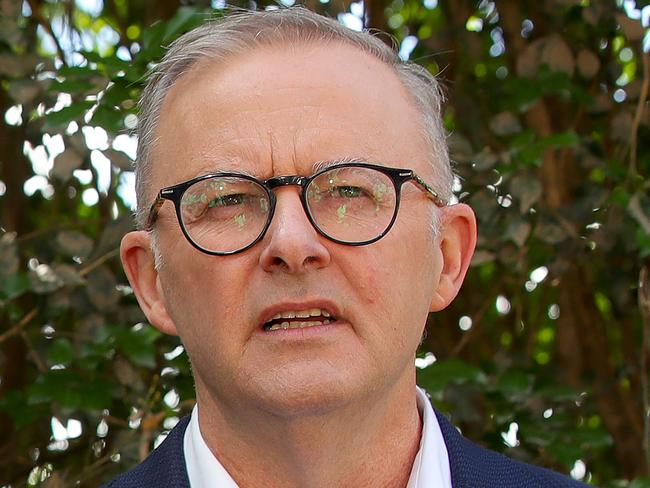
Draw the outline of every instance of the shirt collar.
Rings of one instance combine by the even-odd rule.
[[[417,405],[422,421],[422,430],[419,450],[414,461],[407,488],[452,488],[448,454],[438,421],[429,399],[424,391],[418,387],[416,393]],[[239,487],[211,451],[205,442],[200,430],[198,419],[198,405],[195,405],[191,415],[191,419],[184,436],[184,450],[187,470],[191,488],[237,488]]]
[[[186,462],[186,466],[191,488],[238,488],[238,486],[218,460],[212,453],[206,443],[201,433],[198,418],[198,403],[193,407],[190,422],[185,432],[184,439],[184,450]]]
[[[407,488],[452,488],[448,454],[443,436],[435,413],[426,392],[417,386],[416,397],[418,410],[422,419],[422,429],[420,447],[413,464]]]

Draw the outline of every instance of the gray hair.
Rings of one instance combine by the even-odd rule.
[[[139,141],[135,168],[137,205],[136,221],[139,228],[144,228],[147,216],[147,199],[152,173],[151,150],[156,141],[156,131],[163,102],[168,92],[179,78],[191,70],[199,60],[225,61],[231,56],[251,51],[261,46],[278,45],[292,45],[319,42],[339,42],[354,46],[392,67],[422,115],[421,125],[423,134],[430,148],[429,161],[433,169],[434,180],[432,185],[442,199],[448,201],[452,195],[453,173],[451,169],[444,130],[441,119],[442,91],[435,77],[420,65],[400,59],[395,50],[369,32],[356,32],[335,21],[300,7],[264,11],[238,11],[217,20],[210,21],[183,35],[171,44],[163,59],[154,67],[140,100],[140,110],[137,133]],[[434,230],[436,220],[434,211]]]

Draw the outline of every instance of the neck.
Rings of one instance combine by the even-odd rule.
[[[419,449],[421,430],[421,421],[417,409],[414,380],[389,392],[384,391],[330,412],[287,418],[258,410],[248,411],[240,407],[231,410],[208,395],[203,395],[197,381],[201,433],[207,445],[241,488],[256,487],[362,487],[406,487],[413,463]]]

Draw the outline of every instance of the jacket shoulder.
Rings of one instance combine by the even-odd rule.
[[[495,487],[506,488],[586,488],[587,485],[550,470],[531,465],[511,459],[501,454],[491,451],[476,444],[463,437],[445,417],[436,410],[436,414],[448,450],[452,483],[455,488],[491,488]]]
[[[186,467],[183,445],[184,435],[191,417],[187,416],[182,418],[158,447],[152,451],[144,461],[129,471],[112,480],[105,488],[190,488]]]

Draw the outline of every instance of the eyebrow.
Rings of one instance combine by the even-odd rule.
[[[368,163],[372,161],[368,158],[364,157],[346,157],[336,159],[315,161],[312,166],[312,174],[325,169],[348,163]],[[259,178],[260,176],[243,168],[239,168],[236,170],[232,170],[220,168],[216,168],[206,168],[201,170],[194,178],[219,173],[228,172],[240,174],[255,178]]]
[[[222,169],[213,168],[211,169],[206,169],[199,172],[194,178],[221,173],[229,173],[242,174],[251,177],[257,178],[258,176],[242,168],[236,170],[228,169]]]

